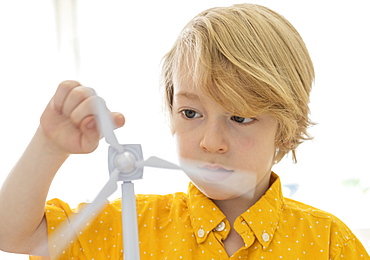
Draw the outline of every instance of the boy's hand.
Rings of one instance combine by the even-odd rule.
[[[70,154],[85,153],[89,153],[93,151],[97,148],[101,135],[98,129],[98,125],[95,118],[93,104],[98,97],[93,89],[82,86],[77,81],[63,81],[58,87],[56,92],[43,113],[40,120],[41,129],[46,137],[62,152]],[[120,127],[124,125],[125,120],[123,115],[119,113],[112,113],[116,127]]]

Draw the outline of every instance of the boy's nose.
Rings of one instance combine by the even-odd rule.
[[[228,145],[226,140],[224,131],[219,127],[215,126],[206,126],[202,139],[201,138],[200,145],[201,149],[207,152],[216,153],[224,153],[228,151]]]

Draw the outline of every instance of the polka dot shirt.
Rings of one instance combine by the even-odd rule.
[[[228,259],[292,259],[296,260],[309,259],[332,259],[370,260],[369,256],[360,242],[344,223],[334,216],[325,212],[299,202],[283,198],[281,190],[281,185],[279,177],[273,173],[270,188],[260,200],[248,210],[239,216],[233,224],[236,231],[240,234],[244,241],[244,246],[232,255],[228,256],[223,245],[223,240],[228,236],[231,227],[225,216],[212,201],[205,196],[193,185],[189,184],[188,193],[178,193],[167,195],[137,195],[138,218],[141,259],[200,259],[205,260]],[[76,238],[69,243],[69,247],[64,250],[60,259],[85,259],[89,260],[106,259],[123,259],[121,220],[121,200],[114,200],[95,219],[86,224],[87,228]],[[64,221],[76,213],[84,204],[74,211],[65,203],[56,199],[47,202],[46,213],[49,234]],[[54,244],[49,246],[52,257],[54,250],[59,246]],[[30,256],[32,260],[40,259]]]

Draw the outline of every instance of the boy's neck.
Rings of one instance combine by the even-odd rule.
[[[255,190],[253,194],[247,194],[246,196],[242,196],[235,198],[227,200],[213,200],[213,201],[225,215],[231,225],[234,223],[235,219],[255,204],[266,192],[270,185],[270,178],[271,174],[267,174],[264,179],[263,179],[256,185]]]

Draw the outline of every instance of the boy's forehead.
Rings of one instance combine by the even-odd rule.
[[[185,73],[181,74],[177,73],[173,79],[174,93],[175,98],[184,98],[194,100],[201,100],[205,98],[211,98],[211,95],[205,91],[205,88],[203,88],[195,83],[195,81],[191,75],[188,74],[190,73]]]
[[[177,106],[182,106],[187,104],[191,104],[196,106],[200,105],[202,108],[206,107],[212,110],[221,114],[228,115],[231,113],[228,111],[219,104],[212,98],[208,95],[206,94],[202,94],[197,91],[192,91],[191,89],[188,91],[189,88],[185,87],[186,88],[181,88],[177,91],[174,92],[174,105]]]
[[[202,96],[191,81],[190,82],[186,82],[182,80],[180,81],[174,81],[174,100],[183,99],[199,101],[201,100],[201,96]]]
[[[213,110],[223,114],[227,115],[231,113],[227,107],[222,107],[203,86],[196,86],[190,77],[189,81],[179,80],[174,80],[174,97],[173,101],[175,105],[178,101],[180,105],[181,104],[189,102],[198,104],[205,105]]]
[[[175,66],[172,79],[172,102],[176,102],[179,100],[186,100],[198,101],[204,104],[212,104],[212,107],[225,113],[246,117],[255,116],[257,111],[249,109],[256,103],[253,99],[252,95],[244,95],[248,92],[249,84],[245,84],[241,85],[241,80],[232,73],[229,74],[224,72],[221,76],[217,74],[211,69],[206,66],[193,67],[191,63],[186,62],[182,62],[180,66]]]

